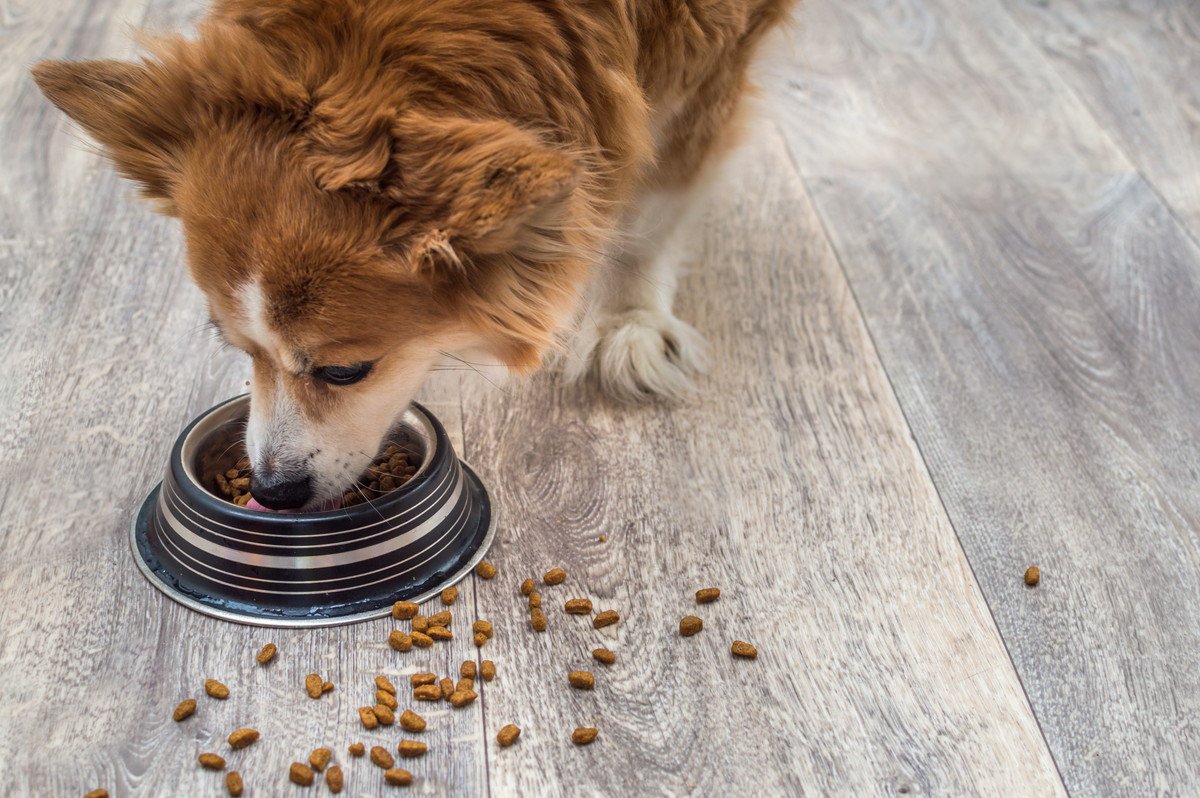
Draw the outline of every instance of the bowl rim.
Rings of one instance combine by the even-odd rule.
[[[237,529],[245,525],[289,528],[304,523],[342,521],[348,529],[363,521],[378,520],[378,516],[386,511],[400,509],[408,496],[423,485],[435,462],[453,452],[447,433],[438,419],[420,403],[413,401],[397,416],[397,423],[415,430],[427,446],[419,468],[403,485],[372,501],[329,510],[295,513],[269,513],[245,508],[225,500],[206,488],[195,472],[194,458],[201,441],[195,438],[201,434],[210,435],[229,420],[206,426],[205,422],[218,413],[228,412],[234,404],[245,404],[248,413],[251,394],[247,392],[233,396],[206,409],[191,420],[178,435],[170,450],[167,471],[178,474],[175,480],[179,497],[192,510],[213,520],[223,519],[237,524]],[[415,418],[420,424],[407,423]]]

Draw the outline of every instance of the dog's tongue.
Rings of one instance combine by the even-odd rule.
[[[261,504],[251,496],[245,507],[249,509],[263,512],[274,513],[297,513],[301,511],[292,509],[276,510],[265,506]],[[310,512],[318,512],[339,509],[341,506],[341,499],[338,497],[328,501],[325,505],[318,509]]]

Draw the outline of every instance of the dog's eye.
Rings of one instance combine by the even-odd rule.
[[[314,379],[328,384],[341,386],[354,384],[365,378],[370,372],[374,364],[369,362],[348,366],[334,366],[318,367],[313,370]]]

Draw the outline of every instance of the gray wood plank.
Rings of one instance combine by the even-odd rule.
[[[485,651],[501,670],[484,694],[491,787],[499,794],[641,795],[646,794],[1061,794],[1061,784],[970,572],[912,444],[820,226],[775,135],[753,143],[704,224],[699,261],[685,288],[682,312],[715,342],[715,367],[698,399],[682,407],[624,408],[543,377],[509,391],[464,392],[467,453],[483,472],[506,514],[494,558],[502,573],[476,591],[481,613],[498,627]],[[518,584],[559,565],[571,574],[566,585],[541,589],[551,628],[534,634]],[[621,624],[599,631],[561,608],[573,596],[621,613]],[[594,670],[598,688],[584,694],[566,686],[571,669]],[[525,729],[516,747],[499,750],[492,737],[507,722]],[[734,661],[728,648],[735,637],[759,646],[757,662]],[[686,614],[702,615],[706,627],[697,637],[679,638],[676,624]],[[568,737],[576,725],[600,728],[597,743],[577,750]],[[697,609],[692,592],[710,584],[724,590],[718,603]],[[605,668],[588,655],[598,645],[617,651],[618,663]]]
[[[1076,93],[1188,229],[1193,239],[1200,242],[1200,6],[1187,0],[1017,0],[1006,7],[1052,62],[1057,72]]]
[[[845,4],[814,0],[798,50],[804,53],[798,74],[772,76],[769,93],[930,471],[991,607],[1069,790],[1075,795],[1194,794],[1200,787],[1200,734],[1191,721],[1200,709],[1200,490],[1200,421],[1193,408],[1200,381],[1200,336],[1196,323],[1200,254],[1185,230],[1035,46],[1000,8],[984,1]],[[1030,562],[1042,566],[1043,583],[1031,591],[1020,576]]]

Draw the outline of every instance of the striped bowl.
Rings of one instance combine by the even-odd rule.
[[[421,455],[417,472],[403,486],[369,503],[316,513],[269,513],[245,509],[212,494],[198,478],[213,448],[239,435],[249,413],[249,396],[243,395],[219,404],[195,419],[176,440],[163,481],[148,494],[132,524],[132,546],[136,562],[153,585],[176,601],[205,614],[237,622],[265,626],[326,626],[385,616],[396,600],[421,601],[462,579],[482,558],[494,536],[495,516],[486,490],[475,474],[455,454],[443,427],[429,411],[414,402],[391,435]]]

